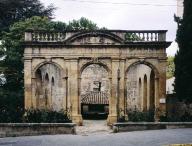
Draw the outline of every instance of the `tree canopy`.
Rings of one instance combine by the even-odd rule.
[[[192,11],[192,1],[190,0],[184,0],[184,12],[183,17],[178,23],[178,27],[176,41],[177,41],[179,46],[179,50],[176,55],[175,58],[174,63],[175,61],[175,73],[174,73],[176,78],[175,81],[175,90],[177,98],[183,101],[190,102],[192,102],[192,60],[191,62],[192,56]]]
[[[46,7],[38,0],[1,0],[0,3],[0,36],[2,35],[1,32],[3,31],[7,31],[9,30],[9,26],[19,21],[24,20],[33,16],[37,16],[48,17],[49,19],[53,18],[53,10],[56,9],[52,6],[54,5],[48,5],[50,6]]]

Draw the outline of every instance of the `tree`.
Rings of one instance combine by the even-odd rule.
[[[5,59],[1,60],[0,63],[1,68],[3,68],[2,70],[6,80],[5,84],[1,85],[0,92],[0,115],[4,117],[3,120],[5,122],[20,122],[21,116],[23,112],[24,103],[23,78],[23,59],[22,61],[23,54],[23,50],[22,43],[24,40],[24,31],[27,29],[35,29],[39,28],[46,29],[49,20],[47,18],[33,17],[33,18],[23,21],[18,22],[11,26],[8,32],[4,33],[2,39],[1,52],[6,56]],[[14,116],[17,115],[16,117]]]
[[[170,56],[169,56],[167,60],[167,72],[166,70],[167,74],[166,72],[167,78],[167,79],[172,78],[174,76],[175,66],[174,61],[174,57]]]
[[[70,24],[68,24],[66,29],[69,30],[94,30],[99,29],[97,25],[98,24],[96,24],[90,20],[87,19],[83,17],[82,17],[78,20],[73,20],[68,23]]]
[[[178,27],[176,41],[177,41],[179,46],[179,50],[176,55],[175,58],[174,63],[175,61],[175,78],[176,76],[175,83],[175,90],[177,98],[183,101],[188,102],[192,102],[192,60],[191,62],[192,56],[192,35],[191,37],[192,31],[192,1],[190,0],[184,0],[184,10],[183,19],[181,19],[178,23]]]
[[[0,3],[0,37],[2,32],[3,31],[7,31],[9,30],[9,26],[19,21],[24,20],[33,16],[39,16],[48,17],[50,20],[53,16],[53,11],[55,8],[51,5],[47,7],[44,7],[42,3],[38,0],[1,0]]]

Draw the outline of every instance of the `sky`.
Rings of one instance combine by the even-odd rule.
[[[67,22],[76,19],[80,19],[81,17],[85,17],[91,20],[96,23],[100,27],[105,27],[109,29],[135,30],[168,30],[167,35],[167,41],[173,41],[172,45],[168,48],[167,47],[167,52],[168,56],[173,56],[178,48],[177,44],[174,42],[176,34],[177,25],[174,21],[174,16],[177,12],[177,4],[176,0],[133,0],[76,0],[39,0],[47,6],[53,4],[57,8],[55,12],[55,19],[53,20]]]

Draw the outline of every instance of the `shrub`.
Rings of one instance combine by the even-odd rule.
[[[21,123],[22,121],[22,117],[24,112],[23,109],[18,107],[18,108],[15,109],[11,108],[0,108],[0,123]]]
[[[128,114],[128,121],[135,122],[154,122],[154,111],[150,110],[145,112],[137,111],[139,110],[135,110],[133,111],[129,111]]]
[[[59,111],[55,111],[46,109],[29,109],[28,111],[27,109],[23,118],[23,121],[29,123],[67,123],[72,122],[69,117],[67,112],[63,110]]]
[[[175,115],[176,116],[166,116],[168,115],[164,116],[160,116],[160,122],[192,122],[192,115],[187,112],[186,111],[183,115],[179,116]]]
[[[136,109],[132,110],[126,111],[127,114],[126,115],[122,114],[125,112],[122,110],[120,110],[119,119],[118,117],[118,122],[125,122],[129,121],[134,122],[154,122],[154,110],[150,110],[145,112],[140,111]]]

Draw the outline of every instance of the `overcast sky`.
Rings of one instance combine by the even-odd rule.
[[[86,17],[94,22],[100,27],[106,27],[109,29],[116,29],[137,30],[168,30],[167,37],[167,41],[174,41],[176,33],[177,25],[174,21],[174,14],[176,14],[177,6],[176,0],[133,0],[75,0],[41,0],[46,6],[52,3],[57,9],[55,12],[55,20],[66,22],[74,19],[78,19],[82,17]],[[177,48],[177,44],[173,44],[167,51],[168,55],[174,55]]]

